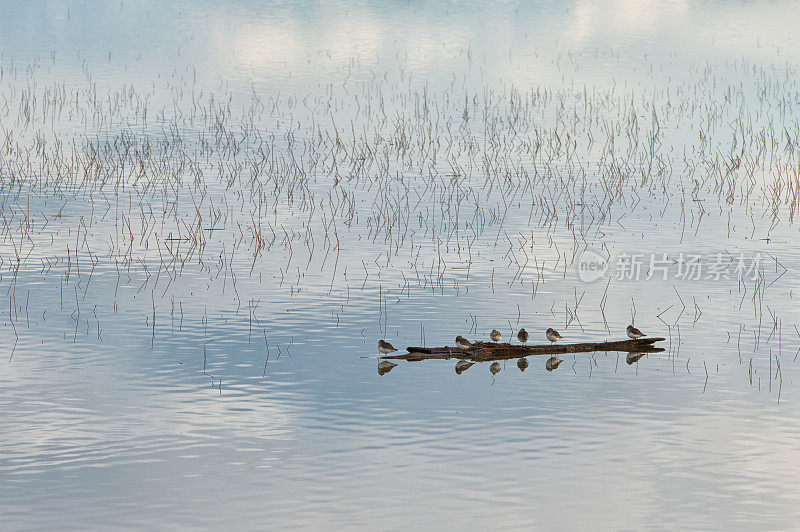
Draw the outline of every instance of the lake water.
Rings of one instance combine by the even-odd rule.
[[[418,6],[404,3],[102,2],[3,3],[0,32],[0,519],[3,529],[211,528],[540,529],[791,529],[800,520],[800,416],[797,213],[800,202],[800,45],[795,28],[800,6],[789,2],[455,2]],[[556,327],[568,343],[624,339],[629,322],[665,342],[637,361],[615,351],[567,355],[553,372],[535,355],[524,373],[509,359],[495,376],[485,362],[456,374],[456,359],[403,362],[379,375],[377,341],[384,338],[396,347],[453,345],[456,334],[484,342],[495,327],[515,343],[518,329],[528,329],[532,344],[546,343],[544,329]]]

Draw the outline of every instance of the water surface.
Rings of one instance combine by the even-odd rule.
[[[5,6],[0,22],[1,291],[0,366],[0,521],[9,529],[142,527],[245,528],[590,528],[792,528],[797,519],[798,366],[796,212],[798,201],[798,7],[791,3],[448,3],[430,6],[323,3],[49,3]],[[566,356],[556,371],[545,371],[545,357],[532,357],[525,373],[509,360],[495,376],[484,362],[456,375],[455,361],[402,362],[383,376],[377,373],[377,339],[385,338],[398,347],[452,345],[456,335],[485,340],[494,327],[511,339],[522,326],[541,344],[547,327],[556,327],[569,342],[620,339],[628,322],[665,339],[664,350],[628,365],[624,352]],[[608,271],[590,283],[578,275],[586,249],[607,260]]]

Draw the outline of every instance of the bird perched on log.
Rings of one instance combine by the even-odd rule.
[[[549,341],[553,342],[557,342],[558,340],[563,338],[557,331],[549,327],[546,331],[546,336]]]
[[[389,354],[389,353],[397,351],[398,350],[391,345],[393,344],[391,344],[382,339],[378,341],[378,347],[379,351],[383,354]]]
[[[457,347],[463,350],[469,350],[473,349],[473,344],[470,342],[465,338],[460,335],[456,337],[455,342]]]
[[[523,344],[527,342],[529,338],[529,335],[527,331],[523,328],[522,330],[521,328],[517,335],[518,340],[523,343]]]
[[[490,334],[491,341],[498,342],[502,339],[502,334],[497,329],[494,329]]]
[[[626,329],[627,336],[632,339],[638,339],[643,337],[646,336],[646,335],[632,325],[628,325]]]
[[[495,375],[501,371],[502,367],[500,363],[499,362],[495,362],[491,364],[490,368],[490,372],[494,375]]]

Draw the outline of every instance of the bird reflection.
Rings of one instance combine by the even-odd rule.
[[[494,375],[495,375],[501,371],[502,367],[500,363],[499,362],[495,362],[491,364],[490,368],[490,372]]]
[[[626,362],[629,366],[639,361],[646,353],[629,353],[626,357]]]
[[[524,372],[528,367],[529,366],[529,362],[527,358],[521,358],[517,360],[517,365],[520,370]]]
[[[460,375],[463,372],[470,368],[474,363],[463,360],[459,360],[456,364],[455,368],[455,372]]]
[[[546,370],[548,371],[552,371],[558,368],[558,367],[563,360],[554,356],[549,358],[546,362]]]
[[[382,376],[392,370],[397,364],[387,361],[382,361],[377,366],[378,370],[378,374]]]

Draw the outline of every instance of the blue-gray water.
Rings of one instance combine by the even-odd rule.
[[[0,524],[4,529],[207,528],[435,528],[486,529],[795,528],[798,518],[798,347],[796,209],[800,204],[798,7],[794,3],[586,2],[395,4],[76,2],[0,3],[0,391]],[[627,364],[625,352],[570,355],[551,373],[537,356],[524,373],[510,360],[493,376],[485,362],[456,375],[456,359],[406,362],[379,376],[376,343],[383,337],[398,347],[452,345],[456,334],[484,341],[494,327],[510,339],[524,326],[538,345],[553,326],[570,342],[621,339],[629,322],[664,341],[664,351]],[[589,283],[577,270],[596,256],[608,261],[605,273]]]

